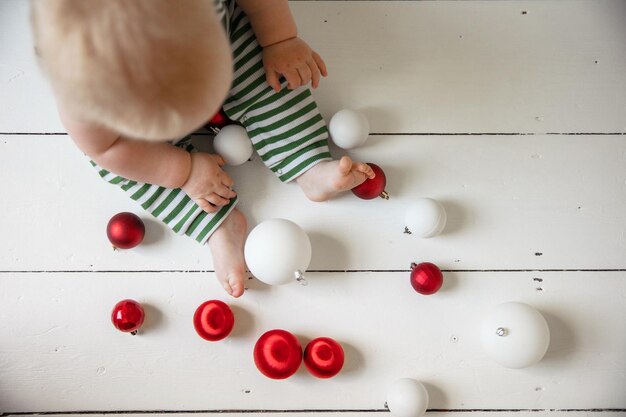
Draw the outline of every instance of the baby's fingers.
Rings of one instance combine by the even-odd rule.
[[[279,92],[281,87],[280,84],[279,78],[279,74],[275,71],[267,67],[265,68],[266,76],[266,80],[267,82],[274,91]]]
[[[307,85],[310,81],[311,83],[312,75],[311,69],[307,65],[303,65],[297,69],[299,75],[301,79],[301,84],[299,85]]]
[[[219,210],[219,207],[217,207],[209,203],[207,200],[203,199],[196,199],[198,200],[194,200],[199,207],[204,211],[208,213],[213,213]]]
[[[317,65],[314,61],[309,61],[308,64],[311,74],[312,84],[312,88],[316,89],[319,85],[320,77],[320,71]]]
[[[215,206],[222,206],[227,205],[230,201],[231,200],[222,197],[215,193],[213,193],[206,197],[207,201]]]
[[[288,88],[292,90],[297,88],[302,85],[302,81],[300,76],[297,70],[288,70],[283,73],[283,74],[288,82]]]
[[[221,174],[220,178],[221,180],[221,184],[229,189],[233,187],[234,183],[234,181],[226,172],[222,171]]]
[[[215,192],[215,193],[224,198],[229,199],[233,198],[236,196],[236,192],[235,192],[231,189],[228,187],[224,186],[220,186]]]
[[[315,62],[319,68],[321,72],[322,76],[326,77],[328,74],[326,65],[324,61],[319,54],[317,54],[314,50],[312,55]]]

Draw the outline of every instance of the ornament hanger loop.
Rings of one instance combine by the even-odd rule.
[[[302,286],[306,286],[308,285],[308,281],[304,278],[304,274],[300,270],[296,270],[298,271],[295,271],[295,278]]]

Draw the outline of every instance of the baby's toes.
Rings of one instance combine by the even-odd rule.
[[[232,274],[229,278],[228,284],[231,289],[230,295],[236,298],[241,296],[244,291],[244,283],[243,285],[244,278],[243,274]]]
[[[230,282],[222,281],[220,282],[225,291],[230,295],[233,295],[233,289],[229,283]]]
[[[371,178],[369,179],[374,178],[375,175],[373,170],[370,166],[365,163],[356,163],[355,165],[355,169],[360,172],[364,174],[366,177]]]

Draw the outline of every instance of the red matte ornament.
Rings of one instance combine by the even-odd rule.
[[[233,123],[228,117],[223,110],[223,109],[219,108],[221,109],[210,119],[206,125],[207,129],[220,129],[225,126]]]
[[[135,214],[128,212],[123,212],[115,215],[110,219],[107,225],[107,237],[114,246],[115,248],[124,249],[129,249],[137,246],[143,241],[145,234],[145,226],[142,220]]]
[[[427,262],[418,264],[412,263],[411,266],[412,271],[411,272],[410,282],[414,289],[419,293],[425,295],[430,295],[435,293],[441,288],[443,281],[443,275],[440,269],[435,264]]]
[[[352,191],[358,198],[369,200],[378,197],[385,199],[389,199],[389,194],[385,191],[386,181],[386,177],[384,172],[378,165],[371,163],[367,163],[373,170],[375,174],[375,177],[371,179],[369,178],[359,185],[353,188]]]
[[[114,307],[111,316],[112,323],[117,329],[123,332],[129,332],[134,335],[137,334],[138,329],[140,328],[144,321],[145,315],[144,310],[140,303],[130,299],[126,299],[117,303]]]
[[[254,348],[254,361],[256,366],[262,374],[272,379],[284,379],[289,377],[297,371],[302,361],[302,348],[297,338],[292,334],[284,330],[276,329],[264,333],[257,341]]]
[[[223,339],[229,335],[233,328],[234,324],[234,316],[232,311],[226,303],[218,300],[209,300],[200,305],[196,310],[193,319],[194,327],[199,336],[208,341],[218,341]]]
[[[325,337],[321,337],[313,340],[308,344],[304,352],[304,363],[311,374],[319,378],[329,378],[334,376],[339,373],[343,366],[344,362],[344,353],[343,349],[339,343],[333,339]]]

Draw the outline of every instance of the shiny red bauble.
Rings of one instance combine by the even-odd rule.
[[[329,378],[335,376],[342,369],[344,362],[344,353],[343,349],[339,343],[333,339],[325,337],[321,337],[313,340],[306,347],[304,353],[304,361],[305,365],[311,374],[319,378]]]
[[[222,109],[221,109],[207,122],[206,127],[210,129],[220,129],[225,126],[233,123],[228,117]]]
[[[107,236],[108,238],[115,248],[126,249],[132,248],[138,245],[143,241],[145,234],[145,226],[142,220],[135,214],[128,212],[123,212],[117,214],[110,219],[107,225]]]
[[[412,263],[411,266],[411,275],[410,279],[412,287],[419,293],[425,295],[430,295],[435,293],[441,288],[443,281],[443,275],[440,269],[435,264],[427,262],[418,264]]]
[[[197,308],[193,317],[193,321],[194,327],[199,336],[208,341],[216,341],[221,340],[228,336],[232,330],[234,325],[234,316],[232,311],[226,303],[218,300],[211,300],[203,303]]]
[[[117,303],[114,307],[111,316],[112,323],[117,329],[123,332],[129,332],[132,334],[136,334],[138,329],[140,328],[144,321],[145,315],[144,310],[140,303],[130,299],[126,299]]]
[[[272,379],[284,379],[289,377],[297,371],[302,361],[302,348],[297,338],[289,332],[279,329],[275,329],[264,333],[257,341],[254,348],[254,361],[256,366],[262,374]]]
[[[369,178],[359,185],[353,188],[352,191],[357,197],[368,200],[378,197],[389,199],[389,194],[385,191],[386,181],[386,177],[384,172],[378,165],[371,163],[366,163],[371,167],[375,174],[375,177],[371,179]]]

